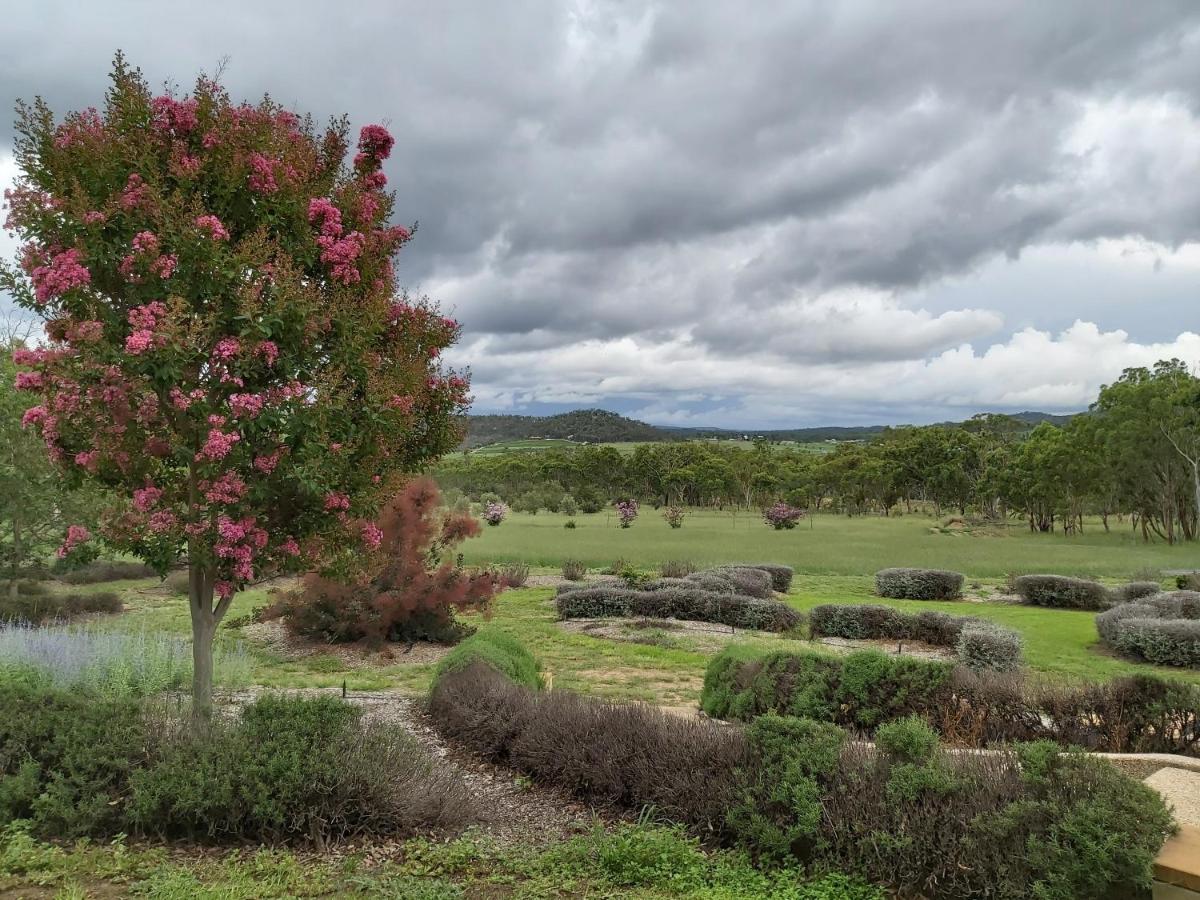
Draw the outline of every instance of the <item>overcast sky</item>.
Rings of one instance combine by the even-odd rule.
[[[42,94],[57,112],[100,103],[112,54],[120,47],[154,84],[190,82],[228,56],[224,82],[236,98],[270,94],[299,111],[388,124],[398,142],[387,168],[402,222],[420,221],[419,234],[399,258],[402,283],[435,299],[466,326],[452,361],[472,367],[476,412],[540,412],[599,405],[656,422],[744,427],[935,421],[984,411],[1077,411],[1125,367],[1176,356],[1200,365],[1200,4],[1193,0],[852,2],[371,2],[41,2],[8,5],[0,35],[0,94],[5,101]],[[0,183],[13,179],[11,116],[0,125]]]

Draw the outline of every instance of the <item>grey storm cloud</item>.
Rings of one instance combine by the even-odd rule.
[[[398,139],[387,168],[401,221],[420,221],[418,237],[401,258],[401,278],[463,319],[467,341],[525,366],[526,355],[625,340],[715,369],[755,349],[808,364],[921,360],[994,334],[1007,320],[1002,304],[927,311],[912,305],[913,293],[1036,246],[1140,237],[1176,249],[1196,239],[1200,221],[1195,118],[1200,112],[1200,5],[1188,0],[841,2],[459,2],[100,2],[80,4],[59,1],[7,8],[0,38],[0,93],[13,98],[43,95],[58,112],[100,103],[111,54],[120,47],[153,83],[187,84],[228,57],[223,80],[234,96],[271,96],[320,118],[347,112],[355,125],[385,121]],[[505,368],[495,357],[475,370],[478,376]],[[13,138],[6,120],[0,123],[0,154]],[[515,374],[504,378],[504,392],[521,393]],[[694,389],[717,392],[715,373]]]

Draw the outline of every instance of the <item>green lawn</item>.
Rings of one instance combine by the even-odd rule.
[[[514,514],[498,527],[484,529],[484,535],[463,545],[467,563],[524,562],[531,565],[557,567],[566,559],[579,559],[592,566],[606,566],[617,558],[648,567],[670,559],[689,559],[704,565],[736,561],[768,561],[789,564],[804,574],[866,575],[888,566],[916,566],[954,569],[979,578],[1034,572],[1127,579],[1145,569],[1180,569],[1200,566],[1200,553],[1195,545],[1144,544],[1125,524],[1106,534],[1099,522],[1088,522],[1083,535],[1032,534],[1019,523],[966,534],[929,533],[938,520],[919,514],[891,517],[849,517],[825,514],[812,517],[791,531],[774,531],[765,525],[757,513],[689,512],[681,529],[670,530],[659,512],[646,505],[631,529],[621,529],[611,511],[575,516],[576,529],[563,528],[566,516],[554,514]]]

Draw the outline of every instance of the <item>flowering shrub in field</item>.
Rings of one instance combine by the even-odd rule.
[[[504,503],[497,501],[487,502],[483,512],[483,520],[490,526],[498,526],[506,517],[508,513],[508,508]]]
[[[458,443],[468,381],[439,365],[440,354],[458,338],[459,326],[424,303],[397,295],[392,256],[412,237],[409,229],[388,224],[394,203],[381,167],[394,141],[380,125],[363,128],[352,163],[344,165],[349,143],[344,119],[323,131],[272,101],[235,104],[218,84],[202,76],[189,96],[153,96],[141,76],[117,56],[103,112],[91,109],[57,120],[41,101],[19,107],[16,184],[7,194],[7,227],[22,243],[17,267],[0,266],[0,288],[42,319],[48,343],[13,355],[32,400],[22,423],[40,434],[49,455],[72,481],[95,481],[125,501],[103,519],[100,538],[163,571],[186,552],[196,666],[193,690],[199,708],[210,705],[212,638],[236,590],[279,571],[346,570],[380,538],[369,523],[382,498],[393,495],[404,475]],[[77,530],[62,550],[74,553],[86,536]]]
[[[667,506],[663,512],[663,518],[672,529],[676,529],[681,528],[685,514],[683,508],[678,506]]]
[[[629,528],[638,515],[638,502],[634,499],[630,498],[616,501],[614,504],[619,519],[620,527],[625,528]]]
[[[804,511],[785,502],[780,501],[763,510],[763,517],[765,522],[776,530],[785,530],[794,528],[798,522],[804,515]]]

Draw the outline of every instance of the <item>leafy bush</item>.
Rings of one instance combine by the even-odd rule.
[[[906,657],[890,657],[875,651],[862,651],[835,658],[812,653],[777,652],[764,655],[736,647],[725,650],[709,664],[701,697],[702,710],[712,717],[749,721],[762,714],[777,713],[829,721],[842,726],[870,730],[882,723],[913,713],[928,718],[946,696],[952,670],[951,664],[925,661]]]
[[[114,632],[80,625],[46,626],[9,625],[0,627],[0,676],[60,689],[93,692],[106,696],[145,696],[182,688],[191,678],[192,652],[190,641],[166,634]],[[215,677],[218,684],[231,687],[243,685],[249,681],[250,660],[242,646],[229,647],[218,644],[215,650]]]
[[[494,628],[483,628],[451,650],[439,663],[435,671],[435,682],[451,673],[464,670],[476,662],[484,663],[505,675],[510,680],[533,689],[541,689],[542,681],[539,663],[519,641],[509,635]]]
[[[719,827],[730,795],[734,769],[741,763],[745,745],[739,731],[697,719],[685,720],[649,706],[613,704],[567,691],[540,693],[514,682],[479,661],[435,680],[427,708],[440,733],[493,761],[500,762],[592,803],[615,804],[634,810],[652,807],[657,814],[706,832]]]
[[[1158,581],[1134,581],[1113,589],[1110,595],[1115,602],[1127,602],[1155,595],[1162,592],[1162,587]]]
[[[1016,631],[987,623],[970,623],[963,627],[956,644],[956,654],[960,663],[971,669],[983,671],[1010,672],[1019,669],[1023,663],[1022,642],[1020,635]]]
[[[661,578],[681,579],[697,571],[698,566],[693,562],[689,560],[669,560],[660,564],[659,571]]]
[[[467,574],[453,560],[442,561],[446,550],[479,533],[479,524],[472,516],[451,513],[443,517],[438,512],[438,489],[430,478],[416,478],[381,510],[378,526],[379,549],[367,557],[362,571],[356,576],[341,581],[313,574],[306,577],[301,588],[285,596],[273,610],[297,634],[329,642],[350,642],[365,639],[373,642],[426,640],[453,643],[471,632],[455,618],[455,611],[467,609],[487,610],[500,582],[491,572]]]
[[[190,589],[189,573],[185,570],[173,571],[165,577],[163,581],[163,585],[171,594],[179,596],[187,596]]]
[[[629,528],[638,515],[638,504],[636,500],[631,498],[626,498],[614,502],[614,507],[616,510],[621,528]]]
[[[56,575],[57,579],[67,584],[80,585],[120,580],[128,580],[148,578],[157,575],[153,569],[141,562],[97,560],[75,569],[64,571]]]
[[[577,524],[574,519],[569,519],[564,522],[563,528],[569,530],[573,530],[577,528]]]
[[[1104,752],[1171,753],[1200,756],[1200,686],[1145,675],[1115,679],[1103,684],[1062,685],[1036,682],[1030,687],[1015,673],[978,673],[959,665],[867,653],[838,658],[812,653],[764,652],[736,644],[715,657],[707,667],[701,699],[703,711],[713,717],[747,721],[770,712],[814,718],[853,728],[869,729],[910,713],[924,718],[946,739],[964,747],[1043,739]],[[850,680],[846,674],[847,663],[859,655],[867,659],[853,665]]]
[[[773,580],[770,573],[761,569],[741,566],[722,566],[693,573],[685,578],[707,590],[725,593],[733,593],[765,599],[772,597]]]
[[[806,514],[803,509],[793,506],[783,501],[780,501],[764,509],[762,514],[764,522],[776,530],[790,530],[795,528],[799,521]]]
[[[1104,609],[1114,601],[1107,588],[1098,582],[1055,575],[1021,575],[1012,580],[1014,589],[1025,603],[1048,607],[1094,610]]]
[[[561,592],[555,600],[560,619],[615,617],[670,618],[717,623],[739,628],[769,631],[788,631],[800,623],[800,614],[787,605],[777,601],[705,590],[696,584],[676,587],[672,586],[651,590],[640,590],[623,587],[596,586]]]
[[[114,591],[98,591],[87,593],[68,593],[44,591],[32,595],[20,591],[15,598],[7,594],[0,595],[0,622],[20,622],[36,624],[52,620],[66,620],[89,613],[118,613],[124,608],[119,594]]]
[[[578,514],[579,510],[578,504],[574,497],[570,494],[564,494],[558,504],[558,511],[563,514],[572,517]]]
[[[215,718],[202,730],[180,719],[170,724],[154,764],[131,774],[128,819],[137,830],[162,836],[228,840],[328,840],[360,835],[406,833],[421,828],[461,825],[471,817],[472,807],[465,786],[437,769],[408,733],[399,725],[362,719],[361,710],[334,698],[287,698],[267,696],[249,705],[238,719]]]
[[[566,560],[562,565],[562,576],[569,581],[581,581],[586,577],[587,567],[581,560]]]
[[[1178,590],[1200,591],[1200,574],[1194,573],[1177,575],[1175,581]]]
[[[938,745],[938,739],[936,734],[924,719],[914,716],[908,716],[880,725],[875,734],[875,742],[878,750],[892,760],[903,763],[920,764],[928,761],[936,752]]]
[[[487,525],[492,526],[498,526],[508,516],[508,507],[503,503],[496,499],[485,504],[482,516]]]
[[[780,593],[787,593],[790,589],[794,573],[793,567],[776,564],[739,564],[739,567],[757,569],[767,572],[771,576],[773,591]]]
[[[15,819],[29,819],[37,832],[45,836],[66,837],[114,833],[124,828],[123,801],[127,795],[129,772],[145,763],[150,736],[139,705],[132,700],[103,698],[80,691],[38,686],[11,679],[0,679],[0,776],[0,824]]]
[[[682,507],[672,505],[665,508],[662,514],[669,527],[673,529],[678,529],[682,527],[683,521],[686,513]]]
[[[932,600],[950,600],[960,597],[964,577],[961,573],[932,569],[910,568],[889,568],[878,571],[875,576],[875,590],[879,596],[897,599]]]
[[[1170,593],[1161,593],[1114,607],[1096,616],[1097,630],[1102,640],[1116,651],[1157,664],[1200,668],[1200,594],[1189,591],[1177,591]]]
[[[530,567],[526,564],[518,563],[504,565],[494,570],[497,583],[507,588],[520,588],[527,582],[530,572]]]

